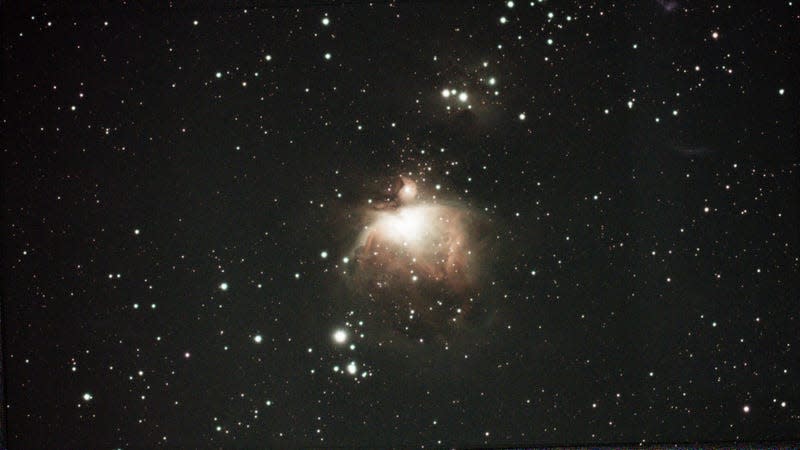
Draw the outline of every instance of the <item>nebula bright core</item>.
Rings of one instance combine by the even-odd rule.
[[[367,226],[360,238],[356,258],[358,263],[393,276],[400,280],[404,277],[413,282],[423,279],[441,282],[454,289],[459,289],[468,284],[471,277],[470,270],[473,262],[470,239],[465,226],[463,212],[456,207],[433,204],[416,204],[407,206],[400,206],[394,210],[384,210],[375,212],[372,224]]]
[[[442,283],[451,289],[460,290],[467,286],[473,277],[472,270],[476,263],[471,247],[471,239],[466,221],[466,208],[459,206],[418,199],[418,185],[412,180],[402,176],[400,185],[386,203],[374,207],[366,213],[369,221],[357,241],[355,259],[362,269],[381,274],[380,278],[386,280],[390,278],[399,282],[434,281]]]
[[[353,287],[371,301],[379,303],[395,315],[394,326],[407,331],[410,323],[419,317],[435,333],[441,332],[445,323],[453,324],[470,309],[475,297],[469,294],[476,288],[481,275],[480,246],[478,227],[481,217],[461,202],[444,200],[428,195],[411,178],[399,177],[383,202],[373,203],[362,211],[366,224],[356,239],[352,253],[354,262]]]

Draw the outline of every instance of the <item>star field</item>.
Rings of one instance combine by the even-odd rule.
[[[87,8],[3,4],[4,287],[2,324],[3,438],[8,448],[127,448],[470,447],[791,441],[800,439],[798,241],[798,6],[795,1],[710,3],[660,0],[615,3],[538,0],[458,3],[418,2],[190,7],[174,4],[147,9],[137,3]]]

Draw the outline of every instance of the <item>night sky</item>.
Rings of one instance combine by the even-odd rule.
[[[137,6],[49,8],[2,3],[3,300],[4,430],[10,448],[249,447],[365,446],[412,447],[792,440],[800,437],[800,271],[798,151],[798,44],[800,12],[795,1],[735,2],[644,1],[609,4],[534,0],[484,3],[430,1],[223,7]]]

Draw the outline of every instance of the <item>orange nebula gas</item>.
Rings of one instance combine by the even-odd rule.
[[[372,301],[388,306],[401,321],[395,323],[405,329],[408,322],[418,319],[430,324],[452,323],[469,310],[479,275],[479,254],[476,225],[476,215],[458,204],[421,200],[416,182],[402,176],[391,190],[386,201],[376,204],[364,212],[367,223],[357,240],[353,254],[355,266],[352,275],[355,287]]]
[[[471,254],[462,211],[452,207],[436,205],[410,205],[400,207],[391,211],[382,211],[376,214],[373,221],[362,234],[359,247],[356,252],[356,260],[364,270],[383,272],[402,282],[404,277],[408,282],[429,281],[441,282],[458,291],[470,283],[471,275],[469,268]]]

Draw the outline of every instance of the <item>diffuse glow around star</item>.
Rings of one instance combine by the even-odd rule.
[[[401,185],[396,191],[396,205],[385,207],[367,212],[370,222],[359,237],[355,253],[356,259],[362,269],[377,271],[381,277],[400,276],[404,279],[415,281],[421,278],[443,282],[450,288],[456,289],[468,283],[471,276],[471,262],[473,254],[470,245],[470,237],[466,225],[466,209],[456,204],[447,204],[418,199],[417,183],[407,177],[401,177]]]
[[[415,342],[424,342],[430,337],[472,326],[474,316],[472,312],[488,268],[481,258],[490,249],[488,240],[482,238],[489,224],[484,216],[458,199],[448,199],[440,184],[430,184],[425,173],[409,174],[396,177],[393,186],[383,190],[385,197],[379,200],[372,199],[354,213],[354,217],[361,217],[361,229],[348,253],[351,262],[340,272],[350,291],[352,305],[369,305],[376,315],[373,322],[382,324],[380,333],[400,333]],[[344,345],[344,334],[333,334],[334,344]]]

